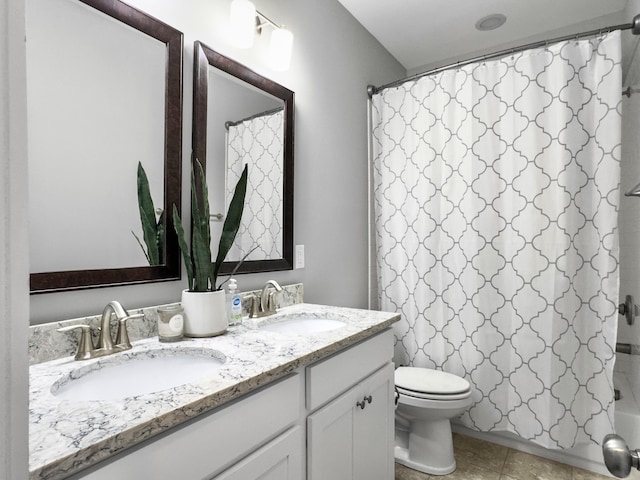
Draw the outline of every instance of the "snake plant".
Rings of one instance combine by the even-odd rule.
[[[174,227],[177,234],[180,248],[187,271],[189,291],[200,292],[219,290],[221,286],[216,286],[219,271],[226,256],[233,243],[239,228],[243,211],[247,185],[248,166],[246,165],[236,186],[225,220],[219,243],[216,261],[212,264],[210,222],[210,212],[208,198],[208,192],[203,166],[197,158],[191,176],[192,189],[191,210],[192,223],[191,249],[187,246],[184,229],[177,208],[173,205],[173,213]],[[199,186],[195,181],[199,178]]]
[[[164,213],[163,211],[156,221],[156,213],[150,191],[148,179],[145,170],[139,161],[137,171],[137,187],[138,203],[145,247],[139,237],[132,231],[148,262],[152,266],[162,264],[163,260],[164,239],[165,235]]]

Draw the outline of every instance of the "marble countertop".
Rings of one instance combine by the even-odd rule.
[[[69,357],[30,366],[30,404],[29,409],[30,479],[58,479],[66,477],[188,420],[282,377],[302,366],[312,363],[384,329],[400,319],[400,314],[307,304],[302,303],[283,308],[276,315],[256,320],[246,318],[242,325],[232,327],[223,335],[211,338],[189,339],[174,343],[161,343],[154,337],[134,342],[132,350],[92,360],[76,361]],[[159,350],[191,349],[216,350],[224,356],[225,364],[212,375],[179,387],[120,400],[98,401],[62,400],[51,393],[54,384],[82,367],[90,368],[93,363],[104,361],[126,361],[131,354],[150,356],[162,354]],[[266,324],[301,315],[322,318],[328,317],[343,320],[346,325],[338,329],[306,335],[286,335],[257,328]]]

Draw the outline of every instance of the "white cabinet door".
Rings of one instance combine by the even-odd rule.
[[[393,380],[394,370],[393,365],[389,364],[385,367],[361,383],[358,388],[362,395],[359,401],[366,404],[364,409],[356,408],[354,427],[354,471],[353,480],[379,479],[390,480],[394,479],[394,461],[393,457],[394,439],[394,416],[395,412],[393,396]],[[368,402],[370,396],[372,402]]]
[[[295,427],[266,445],[231,468],[215,478],[215,480],[298,480],[304,477],[304,471],[302,463],[302,452],[303,444],[302,431],[300,427]]]
[[[393,382],[393,366],[388,364],[310,416],[307,423],[308,431],[307,455],[308,459],[308,480],[393,480],[393,404],[392,400]]]
[[[353,480],[353,428],[356,400],[359,396],[355,387],[307,418],[308,435],[307,450],[308,474],[308,480]]]

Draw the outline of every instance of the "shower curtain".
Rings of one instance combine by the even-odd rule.
[[[245,164],[249,164],[247,187],[243,217],[235,241],[226,258],[231,261],[239,261],[252,249],[256,248],[246,260],[265,260],[282,258],[283,234],[283,198],[284,176],[283,141],[284,111],[280,108],[229,126],[227,136],[227,158],[226,203],[228,207],[233,195],[235,186],[241,175]]]
[[[548,448],[568,448],[581,443],[600,443],[605,434],[613,432],[613,368],[617,322],[618,274],[618,215],[620,172],[621,47],[619,31],[595,38],[564,42],[419,78],[374,95],[372,103],[373,194],[377,269],[380,309],[402,312],[402,321],[396,324],[396,363],[439,369],[461,375],[472,384],[474,404],[461,418],[465,426],[481,431],[509,431]]]

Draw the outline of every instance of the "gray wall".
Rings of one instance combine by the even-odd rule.
[[[0,225],[0,479],[27,479],[28,448],[27,407],[28,400],[27,355],[28,284],[27,213],[26,122],[26,96],[25,89],[26,77],[24,39],[24,0],[0,0],[0,86],[0,217],[2,221]]]
[[[305,282],[305,301],[343,306],[367,307],[367,145],[366,84],[381,84],[403,77],[406,72],[336,0],[258,0],[256,7],[271,19],[287,26],[295,36],[290,71],[271,72],[262,57],[268,34],[249,50],[236,49],[227,43],[225,36],[230,0],[129,0],[130,4],[184,32],[184,47],[183,210],[188,204],[189,159],[191,155],[192,80],[193,42],[198,40],[293,90],[296,95],[295,180],[295,243],[305,245],[305,268],[291,271],[237,276],[240,290],[259,288],[271,277],[282,283]],[[41,323],[99,312],[109,300],[119,299],[127,309],[179,300],[185,281],[31,296],[31,323]]]
[[[640,303],[640,198],[621,196],[619,217],[620,253],[620,303],[624,302],[625,295],[634,295],[636,303]],[[638,133],[640,126],[640,94],[636,93],[629,98],[622,96],[622,129],[621,192],[628,191],[640,182],[640,140]],[[623,33],[623,88],[631,87],[640,88],[640,50],[635,50],[640,38],[627,31]],[[637,324],[629,326],[621,315],[619,319],[618,342],[640,345],[640,330]],[[627,10],[629,18],[640,11],[640,0],[632,0],[628,3]],[[638,364],[638,357],[634,356],[634,363]],[[634,365],[634,369],[640,367],[640,365]]]

